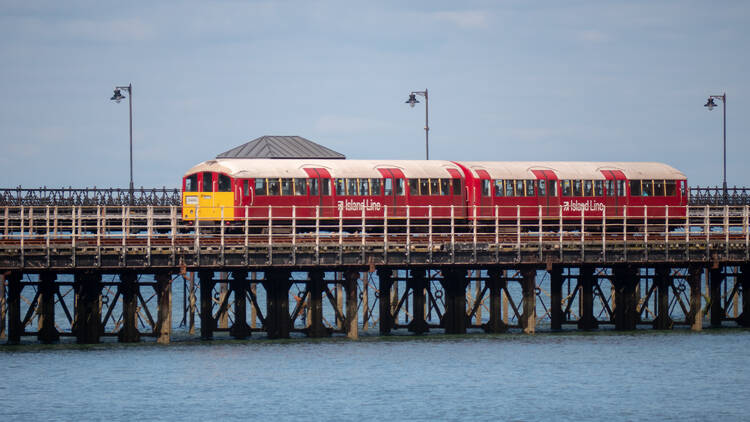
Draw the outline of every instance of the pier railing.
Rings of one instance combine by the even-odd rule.
[[[0,188],[0,206],[118,206],[132,205],[137,206],[179,206],[181,202],[181,190],[176,188],[142,188],[133,189],[132,194],[128,188],[49,188],[45,187],[37,188]]]

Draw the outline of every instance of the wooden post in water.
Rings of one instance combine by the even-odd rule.
[[[221,282],[219,284],[219,303],[223,303],[227,295],[229,295],[229,287],[227,282],[228,276],[227,272],[220,272],[220,278]],[[229,322],[229,308],[227,307],[220,308],[217,318],[217,327],[223,329],[229,328],[228,324]]]
[[[524,333],[529,334],[535,334],[536,316],[536,268],[532,267],[526,267],[521,269],[522,278],[521,283],[523,299],[523,313],[521,317],[520,325]]]
[[[267,295],[266,331],[269,339],[289,338],[291,325],[289,311],[289,288],[291,287],[290,272],[282,270],[275,270],[266,272],[263,282]]]
[[[337,271],[336,276],[335,292],[336,306],[338,311],[335,315],[336,323],[336,328],[339,330],[343,330],[345,321],[341,319],[338,315],[344,315],[344,297],[342,285],[343,274]]]
[[[119,290],[122,297],[122,316],[123,322],[118,334],[118,340],[123,343],[140,342],[140,335],[137,325],[138,321],[137,308],[139,287],[137,283],[137,276],[135,272],[129,271],[120,274],[119,278],[120,280]]]
[[[389,335],[393,327],[393,309],[391,299],[391,292],[393,285],[393,271],[389,269],[378,269],[377,272],[379,282],[378,286],[379,314],[379,331],[381,335]]]
[[[562,304],[562,287],[563,283],[562,268],[559,265],[555,266],[551,266],[547,269],[550,276],[550,307],[551,329],[557,331],[562,329],[562,323],[564,318]]]
[[[501,275],[505,272],[498,268],[492,268],[488,270],[488,279],[486,282],[490,295],[489,318],[486,324],[481,325],[486,333],[501,333],[507,331],[507,325],[503,320],[502,312],[503,306],[503,294],[507,281]]]
[[[594,276],[594,268],[589,265],[580,266],[579,273],[581,289],[580,294],[581,298],[581,302],[580,318],[578,324],[578,328],[584,330],[592,330],[598,328],[598,322],[595,317],[594,312],[594,298],[593,300],[594,285],[597,281]]]
[[[442,324],[446,334],[465,334],[467,326],[466,303],[466,291],[469,284],[467,276],[466,270],[462,269],[447,268],[442,270],[443,277],[441,283],[443,287],[445,300],[445,311],[443,317]],[[415,296],[415,305],[417,300]]]
[[[252,297],[257,297],[257,284],[255,281],[257,278],[257,273],[252,271],[251,276],[250,291]],[[251,308],[251,317],[250,326],[251,330],[257,328],[257,312],[254,304]]]
[[[197,310],[196,285],[195,287],[195,272],[190,272],[189,279],[189,301],[188,330],[189,334],[194,335],[195,333],[195,314]]]
[[[416,334],[421,334],[430,330],[425,319],[424,307],[425,301],[425,294],[424,294],[427,284],[426,274],[424,269],[412,269],[410,272],[410,276],[407,282],[407,290],[411,290],[413,299],[412,310],[412,321],[408,323],[408,330]]]
[[[475,321],[476,325],[481,326],[483,322],[482,317],[482,306],[480,296],[481,298],[482,291],[481,280],[479,279],[481,274],[481,270],[474,270],[475,280],[475,301],[479,302],[478,306],[476,306]]]
[[[357,340],[359,339],[358,330],[358,314],[357,310],[358,306],[358,285],[357,281],[359,277],[360,273],[353,270],[345,272],[344,277],[344,287],[346,295],[346,302],[345,327],[348,339]]]
[[[169,344],[171,340],[172,310],[172,280],[169,272],[157,272],[155,275],[155,288],[157,296],[157,319],[155,332],[158,344]]]
[[[369,288],[369,272],[362,272],[362,298],[363,320],[363,324],[362,326],[363,330],[367,330],[369,326],[370,313],[369,308],[369,296],[368,292]]]
[[[656,267],[654,277],[654,283],[656,286],[657,301],[656,312],[656,316],[653,322],[653,328],[659,330],[673,329],[673,322],[669,314],[669,290],[672,284],[670,277],[670,269],[668,266],[660,265]]]
[[[624,331],[636,329],[638,318],[637,305],[638,307],[638,298],[636,294],[636,287],[639,281],[637,274],[633,267],[628,265],[619,265],[612,268],[613,278],[613,285],[616,290],[615,296],[614,321],[616,330]]]
[[[7,298],[7,313],[8,335],[8,344],[19,344],[24,328],[21,319],[21,295],[22,287],[21,283],[22,273],[18,272],[10,272],[6,274],[8,300]]]
[[[101,311],[102,293],[101,274],[86,271],[75,274],[74,288],[77,294],[73,331],[79,344],[92,344],[99,343],[102,330],[101,323]]]
[[[744,264],[740,267],[740,271],[738,275],[738,282],[742,292],[742,312],[738,317],[737,321],[740,326],[746,327],[750,327],[750,264]]]
[[[55,284],[56,274],[51,272],[44,272],[39,275],[39,292],[38,315],[38,340],[43,343],[47,344],[55,342],[59,340],[60,336],[55,324],[55,296],[57,292],[57,285]]]
[[[244,339],[251,336],[250,328],[247,323],[247,291],[249,286],[247,271],[241,270],[236,270],[232,272],[232,279],[230,282],[231,291],[234,295],[234,322],[230,330],[230,335],[235,338],[240,339]]]
[[[6,329],[6,274],[4,273],[0,273],[0,340],[6,339],[7,336]]]
[[[213,271],[202,270],[204,271],[199,271],[200,293],[200,308],[201,330],[201,340],[209,340],[213,338],[213,333],[216,326],[216,321],[213,316],[213,299],[212,295],[215,282],[213,278],[214,274]]]
[[[702,329],[703,312],[702,308],[701,281],[703,270],[700,266],[694,265],[689,267],[688,280],[690,291],[690,308],[688,317],[688,321],[691,325],[691,331],[701,331]]]
[[[725,278],[720,264],[715,267],[710,269],[709,281],[710,299],[710,323],[711,327],[720,327],[724,318],[724,311],[722,307],[722,301],[721,288]]]
[[[325,273],[322,271],[310,271],[307,289],[308,293],[309,308],[307,313],[309,324],[307,328],[307,336],[313,338],[326,337],[331,335],[331,331],[324,326],[323,321],[323,301],[322,296],[324,291],[325,283],[324,277]]]

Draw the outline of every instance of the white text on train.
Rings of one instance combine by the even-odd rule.
[[[364,209],[366,211],[380,211],[383,205],[379,202],[370,201],[369,199],[365,199],[361,201],[346,200],[344,201],[338,201],[338,210],[353,211],[360,211]]]
[[[578,211],[578,212],[582,211],[586,212],[591,211],[604,211],[604,204],[600,202],[590,200],[585,202],[571,201],[563,201],[563,211]]]

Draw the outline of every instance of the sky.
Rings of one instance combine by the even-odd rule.
[[[373,2],[347,1],[21,1],[0,0],[0,187],[127,187],[129,178],[128,102],[110,102],[114,86],[132,83],[134,183],[136,187],[178,187],[187,168],[262,135],[299,135],[344,154],[351,159],[424,159],[424,99],[412,109],[405,103],[411,91],[429,90],[430,158],[446,160],[539,161],[656,161],[670,164],[688,175],[690,186],[722,185],[722,103],[711,112],[703,106],[709,95],[727,94],[727,179],[729,186],[750,186],[748,133],[750,129],[750,1],[383,1]]]

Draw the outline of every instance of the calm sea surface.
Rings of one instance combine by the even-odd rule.
[[[414,420],[750,420],[750,331],[724,330],[711,332],[640,332],[633,334],[583,333],[485,336],[372,337],[356,342],[339,339],[321,341],[299,340],[276,342],[263,340],[172,343],[169,347],[150,344],[125,345],[113,344],[85,347],[71,345],[0,347],[0,420],[262,420]]]

